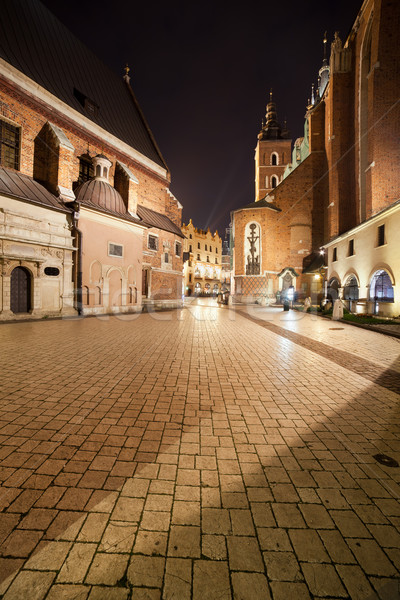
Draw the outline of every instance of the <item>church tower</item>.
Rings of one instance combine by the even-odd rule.
[[[272,99],[272,90],[269,101],[266,108],[266,115],[264,120],[263,118],[262,128],[258,136],[257,146],[255,152],[255,200],[258,201],[262,199],[270,192],[281,182],[285,169],[291,158],[291,143],[290,134],[286,127],[286,123],[281,127],[277,120],[276,104]]]

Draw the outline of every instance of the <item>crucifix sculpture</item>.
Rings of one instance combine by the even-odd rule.
[[[259,235],[256,235],[256,230],[257,226],[254,222],[250,226],[250,235],[246,238],[249,242],[250,246],[250,255],[247,256],[246,275],[260,275],[260,266],[259,257],[256,253],[257,249],[256,244],[259,239]]]

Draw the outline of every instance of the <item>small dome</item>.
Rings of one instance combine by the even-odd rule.
[[[116,189],[107,182],[102,179],[92,179],[79,186],[75,191],[76,200],[85,205],[109,211],[125,216],[128,214],[123,199]]]

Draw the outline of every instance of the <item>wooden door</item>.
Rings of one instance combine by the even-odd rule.
[[[17,313],[28,313],[31,309],[31,277],[29,271],[23,267],[16,267],[11,274],[11,288],[10,307],[12,312]]]

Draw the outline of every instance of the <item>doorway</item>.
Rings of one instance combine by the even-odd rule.
[[[31,309],[31,276],[29,271],[23,267],[16,267],[11,274],[11,282],[10,307],[12,312],[16,314],[23,313],[28,313]]]

